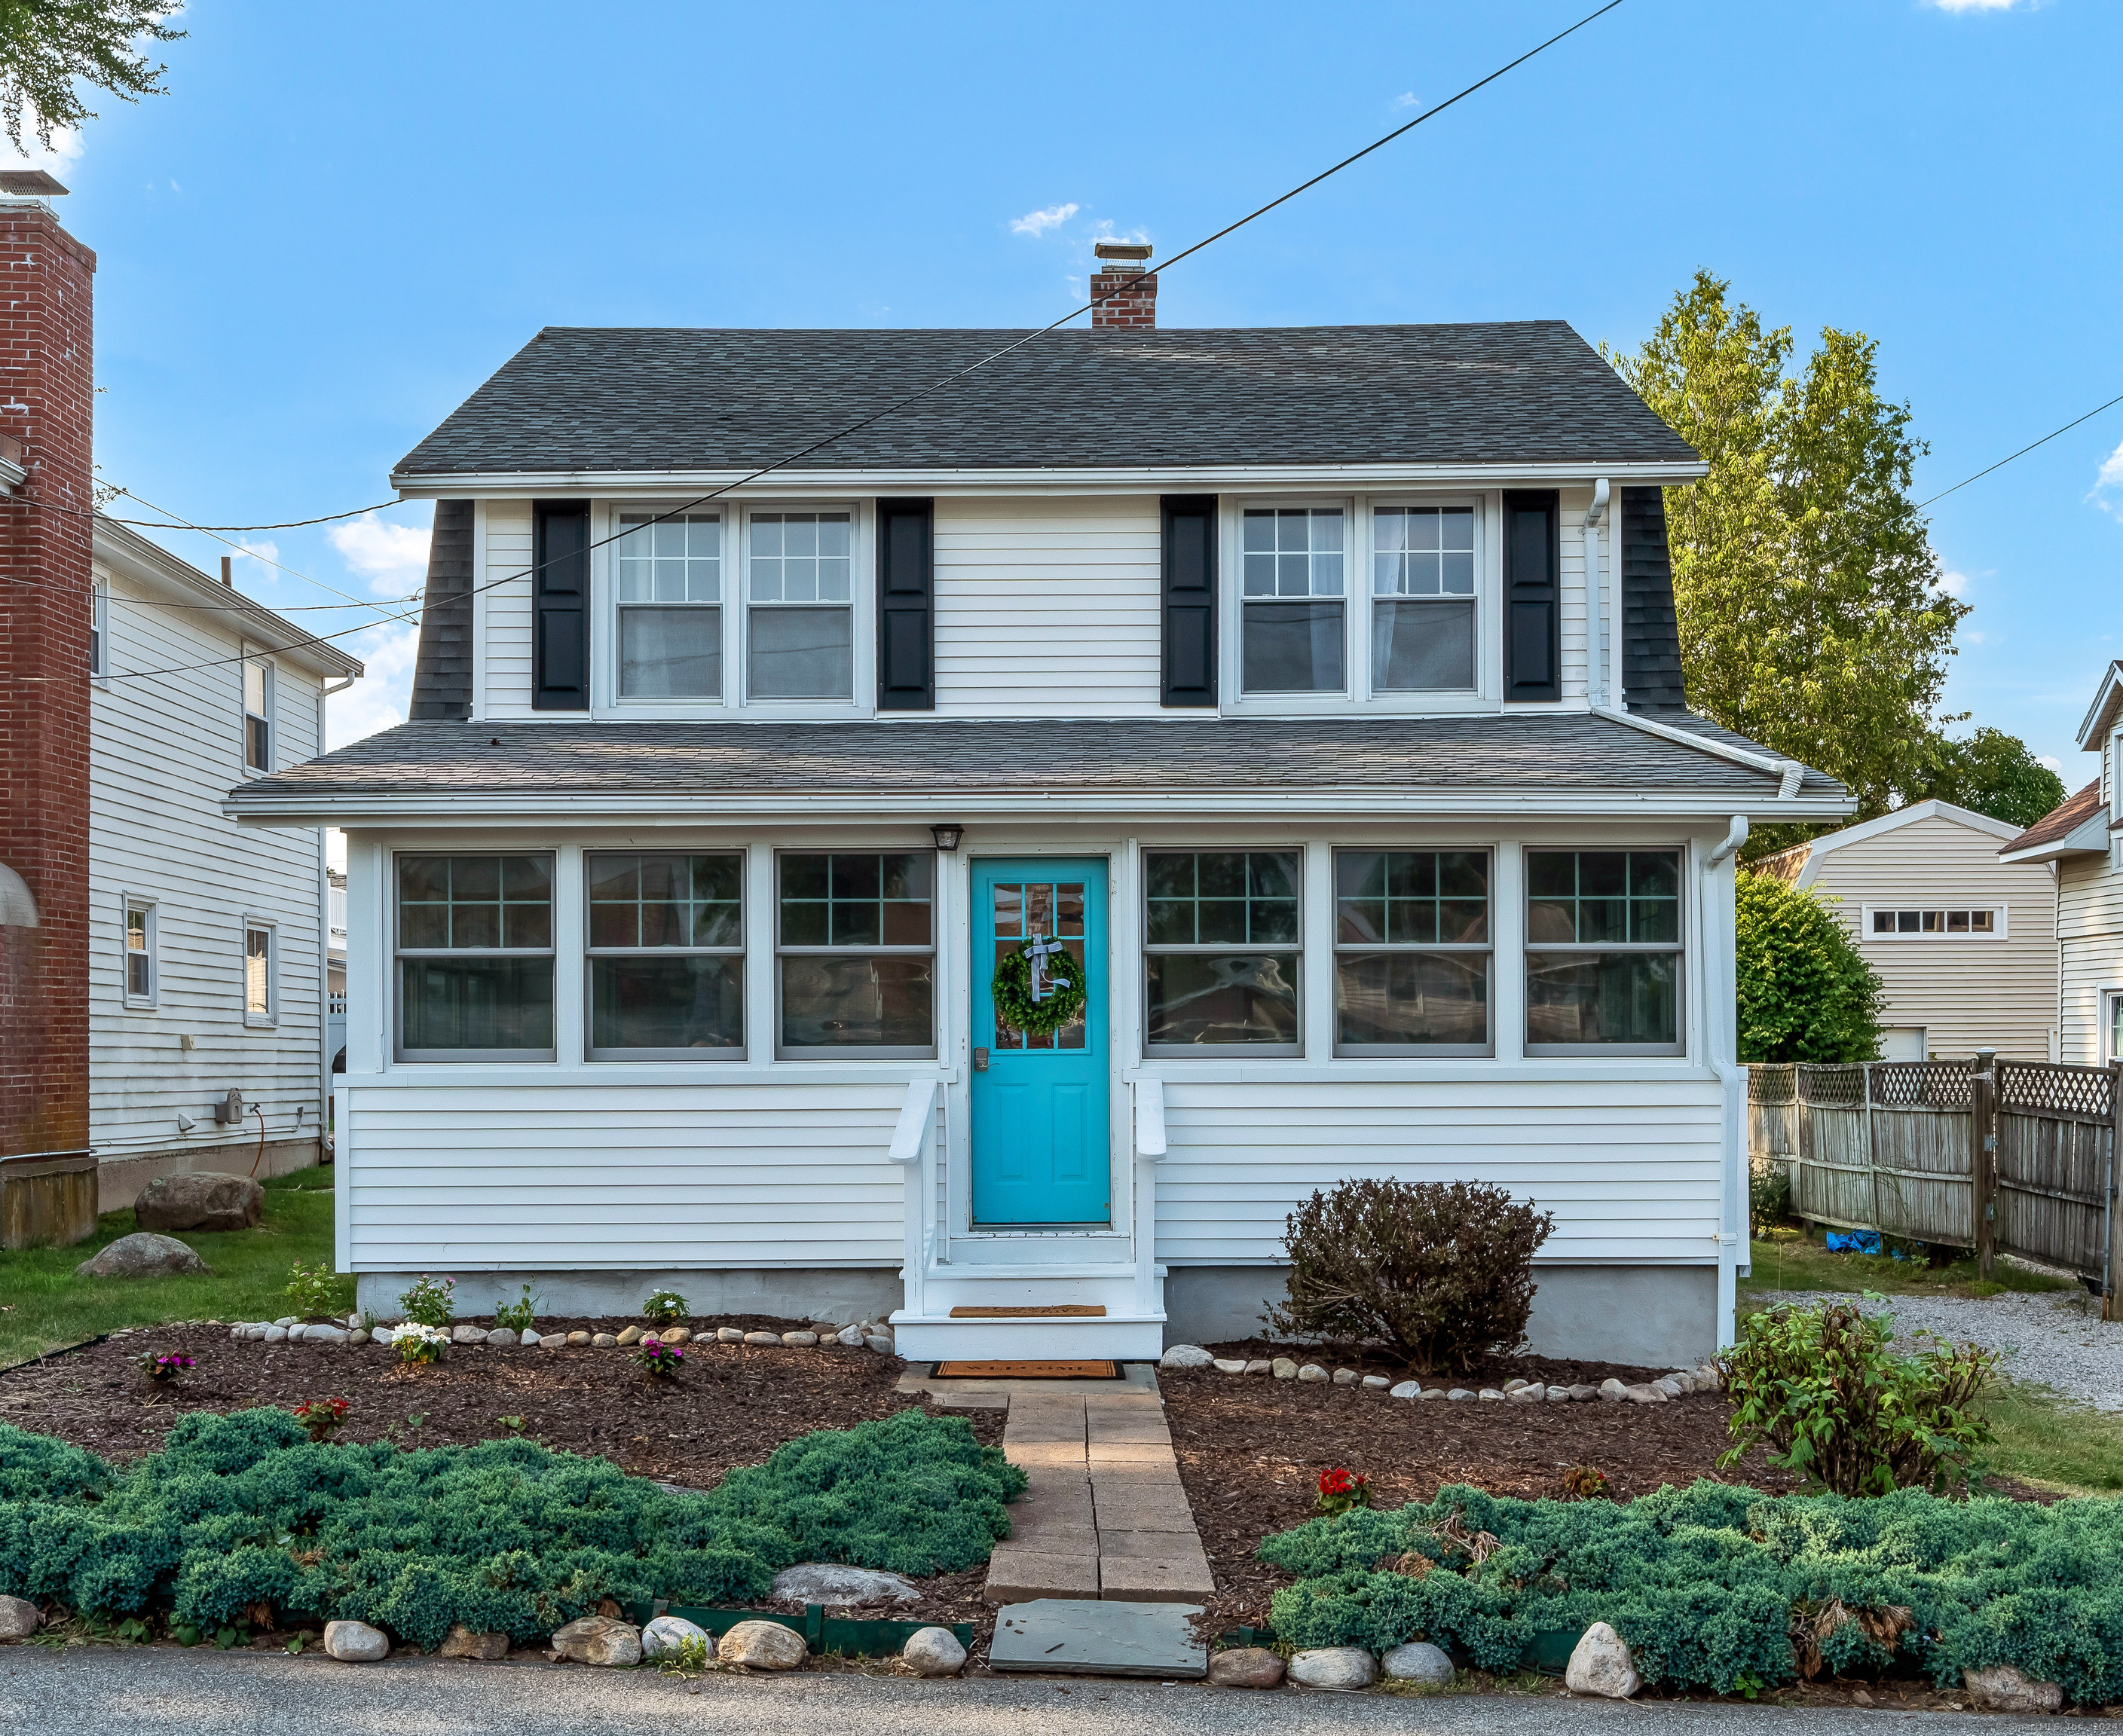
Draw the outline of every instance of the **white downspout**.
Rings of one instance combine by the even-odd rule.
[[[1749,1160],[1746,1150],[1746,1071],[1736,1064],[1736,962],[1730,935],[1720,935],[1723,943],[1707,950],[1705,981],[1712,1000],[1703,1024],[1709,1063],[1722,1087],[1722,1205],[1718,1242],[1717,1337],[1720,1351],[1734,1341],[1736,1321],[1736,1289],[1740,1268],[1749,1263]],[[1722,911],[1730,903],[1722,892],[1723,868],[1745,843],[1750,828],[1746,814],[1732,816],[1727,834],[1706,857],[1703,873],[1706,934],[1713,908]],[[1716,900],[1710,895],[1714,876],[1720,889]]]
[[[1600,564],[1599,529],[1610,499],[1610,481],[1605,477],[1596,480],[1592,502],[1583,524],[1587,621],[1587,692],[1589,705],[1597,709],[1606,703],[1606,677],[1607,659],[1602,641],[1604,573]]]
[[[332,1092],[329,974],[330,970],[330,909],[327,835],[328,827],[317,827],[317,890],[319,901],[318,1008],[320,1022],[320,1087],[318,1135],[321,1160],[327,1141],[331,1143],[333,1162],[336,1164],[336,1130],[333,1127],[330,1113]],[[321,684],[316,700],[316,752],[321,756],[326,750],[326,700],[354,685],[359,677],[349,676],[336,685]]]
[[[1732,816],[1727,835],[1713,849],[1707,860],[1706,867],[1713,868],[1720,865],[1744,845],[1750,831],[1749,817],[1743,814]]]

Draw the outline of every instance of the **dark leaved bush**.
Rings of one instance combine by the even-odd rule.
[[[1552,1228],[1553,1218],[1493,1185],[1347,1179],[1324,1195],[1316,1191],[1288,1218],[1284,1245],[1290,1258],[1287,1303],[1270,1307],[1263,1317],[1275,1331],[1301,1338],[1375,1341],[1391,1348],[1421,1374],[1442,1369],[1463,1373],[1488,1356],[1509,1353],[1522,1345],[1533,1297],[1532,1257]]]
[[[1479,1668],[1511,1670],[1535,1635],[1607,1621],[1620,1633],[1649,1682],[1729,1693],[1751,1679],[1769,1685],[1795,1680],[1803,1668],[1868,1676],[1904,1658],[1943,1686],[1958,1686],[1961,1672],[2008,1663],[2087,1705],[2123,1701],[2123,1503],[2086,1498],[2044,1507],[1991,1497],[1951,1502],[1914,1488],[1865,1500],[1831,1495],[1768,1497],[1750,1490],[1707,1482],[1624,1504],[1502,1500],[1464,1485],[1445,1487],[1432,1504],[1319,1519],[1265,1540],[1259,1556],[1299,1579],[1274,1596],[1271,1619],[1278,1638],[1300,1648],[1350,1644],[1380,1649],[1418,1637],[1463,1651]]]
[[[156,1612],[203,1628],[237,1622],[262,1602],[282,1617],[361,1619],[429,1649],[456,1623],[526,1640],[594,1610],[601,1598],[715,1603],[763,1594],[778,1569],[811,1558],[924,1575],[978,1565],[1010,1528],[1005,1504],[1024,1490],[1024,1475],[977,1442],[963,1419],[933,1418],[919,1411],[799,1439],[705,1495],[674,1494],[601,1460],[555,1452],[520,1439],[406,1453],[391,1446],[311,1443],[301,1422],[280,1410],[190,1414],[172,1428],[163,1450],[121,1472],[59,1444],[0,1425],[0,1590],[109,1617]]]

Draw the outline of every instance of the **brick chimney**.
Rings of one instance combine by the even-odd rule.
[[[1092,325],[1094,330],[1155,329],[1157,277],[1144,265],[1153,250],[1148,245],[1099,242],[1094,247],[1097,256],[1107,264],[1090,278],[1093,299]]]
[[[0,173],[0,1159],[85,1152],[89,1145],[87,962],[91,582],[92,253],[64,231],[44,199],[66,190],[40,171]]]

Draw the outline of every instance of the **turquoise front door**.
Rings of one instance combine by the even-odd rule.
[[[1107,1224],[1110,1219],[1109,1194],[1106,915],[1107,864],[1104,859],[976,859],[972,865],[972,1071],[971,1083],[972,1215],[977,1226]],[[997,964],[1037,936],[1057,939],[1084,970],[1088,992],[1084,1012],[1057,1033],[1029,1036],[999,1022],[991,988]]]

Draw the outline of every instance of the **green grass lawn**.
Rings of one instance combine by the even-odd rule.
[[[213,1269],[212,1273],[136,1280],[77,1278],[74,1268],[108,1243],[138,1228],[130,1209],[102,1216],[96,1236],[68,1247],[0,1252],[0,1368],[120,1327],[195,1320],[273,1319],[293,1312],[284,1293],[293,1263],[330,1267],[333,1256],[333,1173],[329,1167],[288,1173],[265,1182],[264,1212],[258,1229],[229,1233],[185,1232],[180,1237]],[[340,1280],[342,1313],[352,1307],[354,1282],[350,1276]]]
[[[2123,1495],[2123,1416],[2068,1404],[2043,1387],[2005,1386],[1983,1406],[1997,1440],[1988,1453],[1990,1471],[2041,1488],[2071,1495]]]
[[[2001,1259],[1994,1262],[1991,1279],[1982,1279],[1972,1254],[1941,1268],[1929,1268],[1922,1256],[1900,1261],[1890,1256],[1830,1252],[1817,1235],[1810,1237],[1793,1226],[1757,1233],[1751,1243],[1752,1274],[1742,1284],[1741,1306],[1774,1290],[1834,1291],[1986,1297],[2009,1291],[2036,1293],[2069,1289],[2073,1281],[2023,1270]]]

